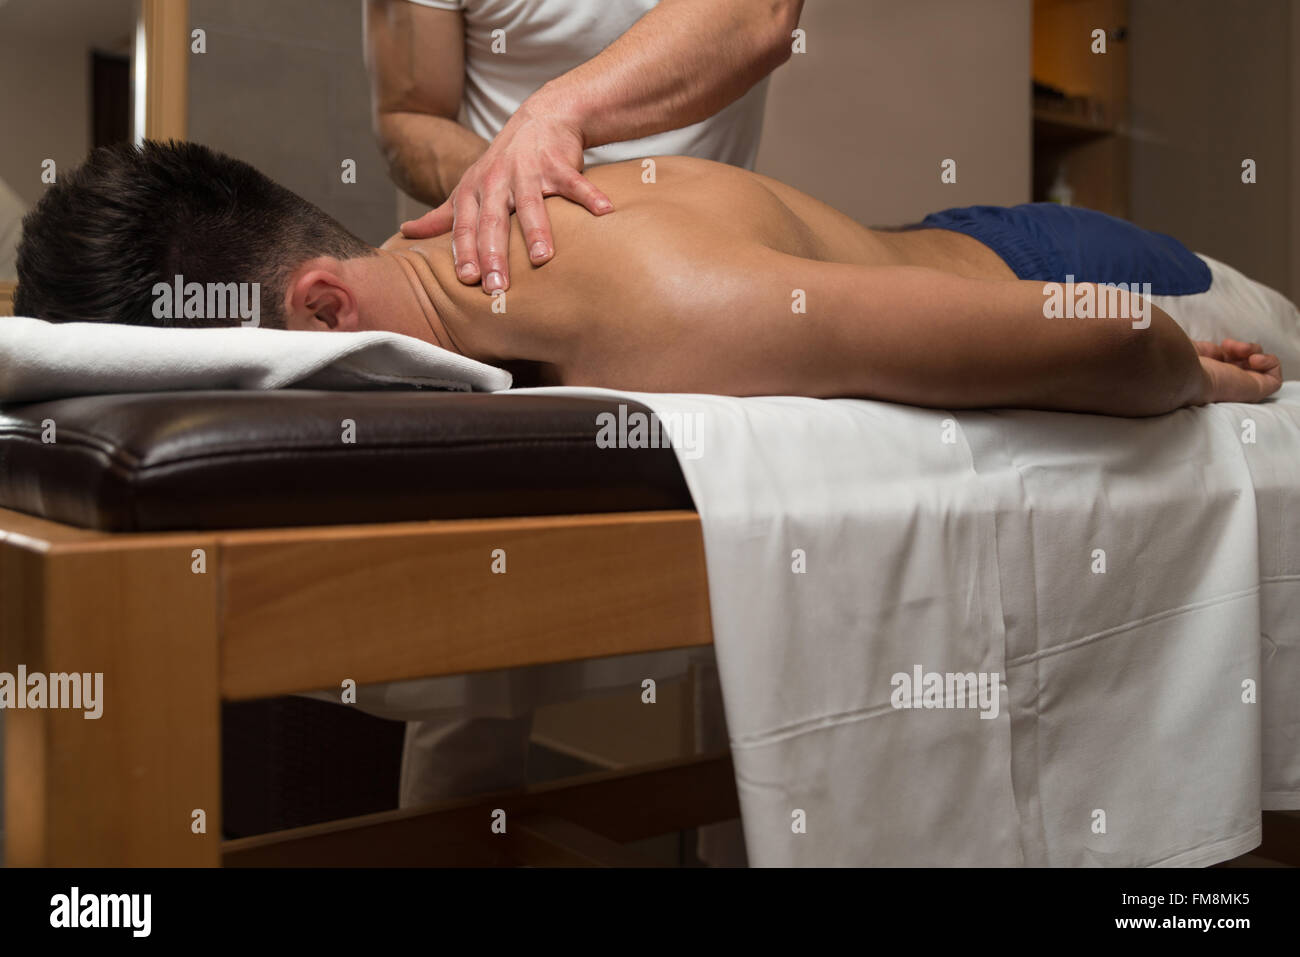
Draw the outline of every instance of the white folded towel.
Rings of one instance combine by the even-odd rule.
[[[510,388],[511,374],[417,339],[390,332],[327,333],[242,327],[183,329],[99,323],[56,323],[24,317],[0,317],[0,402],[19,402],[108,393],[222,389],[269,390],[283,388],[358,390],[397,386],[456,391],[493,391]]]

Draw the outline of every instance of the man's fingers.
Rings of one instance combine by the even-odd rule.
[[[453,228],[454,214],[450,200],[416,219],[402,223],[400,229],[403,236],[409,239],[425,239],[444,234]]]
[[[1197,340],[1193,340],[1193,344],[1198,355],[1222,361],[1224,360],[1224,356],[1222,348],[1213,342]]]
[[[560,180],[557,193],[585,207],[590,213],[601,215],[613,211],[613,205],[607,196],[578,171],[572,170]]]
[[[1225,361],[1232,363],[1243,369],[1249,370],[1253,367],[1250,360],[1255,356],[1262,354],[1262,346],[1258,343],[1248,342],[1232,339],[1224,339],[1222,343]]]
[[[1264,373],[1272,373],[1280,370],[1281,365],[1280,360],[1276,355],[1263,353],[1257,353],[1250,356],[1247,362],[1248,368],[1253,371]]]
[[[1262,347],[1259,343],[1245,342],[1225,337],[1222,341],[1222,347],[1225,353],[1232,359],[1244,360],[1251,355],[1262,352]]]
[[[506,189],[498,189],[485,195],[478,213],[477,234],[478,267],[483,278],[483,292],[490,294],[508,289],[509,284],[508,261],[508,247],[510,224],[510,196]]]
[[[522,193],[516,193],[516,212],[531,263],[536,266],[541,265],[551,259],[554,253],[554,246],[548,218],[539,184]]]
[[[1238,394],[1229,401],[1259,401],[1273,394],[1281,387],[1282,379],[1280,361],[1274,354],[1255,353],[1238,367],[1239,371],[1234,374],[1244,377]]]
[[[1280,370],[1272,369],[1268,371],[1254,370],[1246,374],[1252,375],[1259,387],[1261,399],[1272,395],[1281,388],[1282,382]]]
[[[453,258],[458,279],[463,283],[471,285],[479,281],[481,274],[477,254],[476,238],[479,221],[479,205],[473,196],[467,194],[456,198],[455,221],[452,231],[452,246]]]

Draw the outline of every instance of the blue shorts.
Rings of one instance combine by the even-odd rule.
[[[1209,289],[1212,279],[1208,265],[1175,239],[1096,211],[1050,203],[1033,203],[1011,207],[977,206],[950,209],[929,215],[913,228],[940,228],[969,235],[993,249],[1021,279],[1050,282],[1107,283],[1151,283],[1151,294],[1180,296],[1200,293]]]

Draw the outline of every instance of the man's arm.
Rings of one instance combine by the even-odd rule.
[[[583,149],[683,127],[712,115],[739,97],[790,56],[791,33],[801,12],[802,0],[663,0],[599,55],[550,82],[524,102],[480,160],[467,171],[450,200],[418,221],[402,225],[406,236],[420,239],[453,230],[453,250],[461,281],[474,284],[483,278],[485,292],[509,288],[508,241],[510,211],[517,211],[532,264],[539,265],[553,257],[554,241],[542,197],[561,194],[597,214],[613,210],[609,199],[581,175]]]
[[[665,309],[618,314],[574,330],[564,346],[568,354],[557,362],[567,383],[653,391],[695,391],[739,395],[783,394],[822,397],[862,397],[944,409],[1013,407],[1137,416],[1161,414],[1183,406],[1221,400],[1256,401],[1275,390],[1279,381],[1256,359],[1253,372],[1222,365],[1236,393],[1216,392],[1204,359],[1169,315],[1152,307],[1149,327],[1134,329],[1132,320],[1045,318],[1043,283],[969,279],[920,267],[873,267],[817,262],[766,251],[746,253],[685,276],[680,271],[631,278],[644,301],[665,303]],[[791,311],[801,290],[808,312]]]
[[[448,198],[463,174],[488,148],[488,141],[455,122],[462,98],[464,75],[463,13],[424,7],[401,0],[367,0],[365,11],[365,50],[371,81],[373,126],[393,179],[407,194],[436,207]]]

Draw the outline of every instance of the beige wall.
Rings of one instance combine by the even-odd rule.
[[[0,129],[0,176],[29,207],[43,194],[45,186],[40,180],[42,160],[54,159],[59,170],[77,165],[87,154],[90,138],[90,93],[89,60],[92,49],[126,54],[135,23],[133,0],[8,0],[0,4]]]
[[[47,157],[55,160],[57,170],[69,168],[83,160],[89,142],[88,51],[77,44],[50,39],[37,46],[5,31],[0,21],[0,115],[3,119],[3,133],[0,137],[0,176],[29,208],[43,194],[45,186],[41,181],[41,164]]]
[[[57,4],[44,0],[10,0],[0,4],[0,179],[8,188],[0,202],[0,234],[15,226],[11,218],[21,215],[12,198],[15,194],[22,208],[30,208],[47,189],[41,178],[43,160],[53,159],[56,173],[75,167],[84,159],[90,144],[90,53],[94,49],[127,54],[134,21],[133,0],[62,0]],[[0,269],[0,281],[15,279],[11,258]]]
[[[191,0],[191,26],[207,31],[207,53],[190,55],[190,138],[222,150],[253,164],[272,178],[323,208],[364,240],[378,245],[395,231],[394,189],[371,132],[367,81],[362,55],[362,4],[356,0]],[[357,183],[342,183],[341,164],[345,158],[357,161]]]
[[[800,25],[807,33],[807,53],[795,55],[772,79],[757,170],[794,185],[868,224],[900,224],[941,208],[979,203],[1014,204],[1030,199],[1030,1],[1021,0],[807,0]],[[957,160],[957,184],[940,183],[940,163],[948,157]]]
[[[1300,3],[1266,0],[1130,0],[1130,38],[1132,121],[1132,219],[1140,225],[1173,235],[1195,250],[1228,262],[1258,280],[1297,296],[1295,257],[1300,254],[1300,220],[1291,197],[1297,154],[1292,154],[1298,109],[1292,78],[1293,61],[1300,51],[1292,19],[1300,17]],[[1252,186],[1241,183],[1241,162],[1248,157],[1258,164],[1258,182]]]

